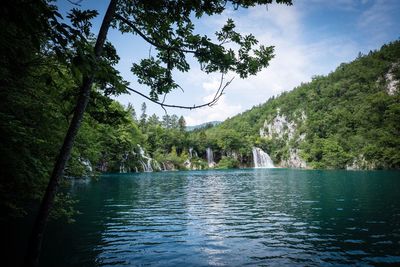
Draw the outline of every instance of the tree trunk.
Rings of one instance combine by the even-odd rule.
[[[48,185],[41,203],[39,211],[33,227],[29,241],[26,255],[24,261],[24,266],[38,266],[44,232],[46,227],[49,216],[58,188],[60,179],[63,175],[64,169],[69,158],[74,141],[80,127],[86,107],[89,101],[91,88],[93,83],[94,76],[93,73],[84,78],[82,84],[79,88],[80,92],[74,112],[73,117],[70,124],[62,146],[60,150],[51,175]],[[111,0],[102,23],[96,42],[94,50],[96,62],[100,56],[106,39],[107,33],[116,10],[117,0]],[[96,66],[94,66],[94,71],[96,70]]]

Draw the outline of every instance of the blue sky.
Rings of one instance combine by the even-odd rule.
[[[256,75],[244,80],[236,77],[231,85],[227,88],[226,93],[215,106],[191,111],[176,109],[168,109],[169,114],[183,115],[190,126],[210,121],[226,119],[266,101],[270,97],[292,89],[301,83],[310,81],[312,76],[327,74],[332,71],[341,63],[353,60],[359,52],[367,53],[371,50],[377,49],[385,43],[400,39],[400,0],[309,0],[305,1],[295,0],[293,6],[272,5],[236,11],[228,10],[220,16],[205,17],[196,22],[197,32],[211,36],[230,18],[234,19],[238,30],[243,33],[253,33],[262,44],[275,46],[275,57],[268,68]],[[165,103],[185,105],[201,104],[211,99],[219,83],[219,75],[207,75],[201,72],[198,64],[192,62],[192,68],[188,73],[178,74],[175,78],[185,91],[177,90],[167,96]],[[118,68],[125,79],[130,82],[132,87],[144,93],[148,93],[149,89],[137,83],[130,70],[132,63],[148,56],[150,45],[138,37],[111,31],[108,38],[115,46],[121,58]],[[165,114],[163,109],[137,95],[120,95],[116,99],[125,105],[132,102],[139,115],[141,103],[146,102],[149,114],[155,113],[160,117]],[[93,22],[93,30],[96,34],[108,2],[97,0],[82,0],[81,8],[97,9],[100,14]],[[59,0],[57,3],[62,13],[75,6],[66,0]],[[227,76],[234,77],[234,73]]]

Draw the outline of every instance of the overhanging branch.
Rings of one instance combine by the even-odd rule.
[[[222,74],[221,78],[220,85],[211,101],[203,104],[190,106],[174,105],[170,104],[166,104],[164,103],[165,99],[161,102],[151,98],[148,96],[134,89],[127,86],[126,89],[131,92],[135,93],[162,107],[165,111],[165,108],[175,108],[192,110],[208,106],[209,107],[211,107],[216,104],[221,97],[224,93],[224,91],[230,84],[233,81],[234,77],[228,81],[224,84],[224,75]]]

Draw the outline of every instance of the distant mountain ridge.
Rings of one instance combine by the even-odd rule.
[[[206,122],[198,125],[192,126],[186,126],[186,130],[188,131],[192,131],[198,129],[210,127],[215,126],[223,122],[219,121],[209,121],[211,122]]]

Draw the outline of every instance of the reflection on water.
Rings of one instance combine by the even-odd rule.
[[[91,266],[124,265],[143,266],[232,266],[255,265],[282,266],[286,265],[311,266],[351,264],[369,266],[385,264],[394,266],[400,264],[400,178],[398,172],[309,171],[277,169],[249,169],[234,171],[173,172],[113,175],[104,176],[99,181],[82,184],[78,183],[71,186],[71,191],[80,201],[77,208],[82,212],[74,225],[50,224],[44,247],[43,266]]]

